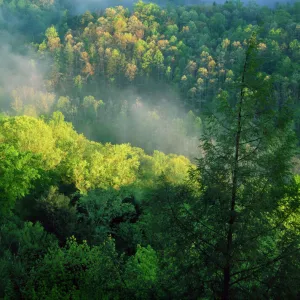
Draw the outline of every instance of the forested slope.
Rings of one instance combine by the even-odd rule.
[[[224,4],[176,5],[138,2],[129,8],[118,6],[105,9],[101,5],[93,11],[80,14],[86,3],[75,7],[73,1],[37,0],[0,0],[0,110],[0,299],[298,299],[300,295],[300,169],[299,165],[300,51],[300,2],[276,5],[274,9],[259,6],[252,2],[246,7],[239,1],[228,1]]]
[[[5,6],[6,0],[2,6],[14,12],[21,13],[26,20],[12,25],[32,23],[24,28],[36,28],[36,18],[42,18],[44,22],[40,33],[33,36],[29,35],[29,41],[35,41],[37,36],[41,42],[35,44],[36,55],[26,56],[23,50],[21,59],[25,58],[26,72],[15,87],[6,92],[5,99],[11,97],[11,106],[15,114],[37,115],[55,110],[62,111],[68,121],[72,121],[76,129],[84,133],[93,140],[116,143],[129,142],[150,152],[156,149],[170,153],[174,152],[187,155],[191,158],[199,155],[195,149],[195,141],[201,132],[201,117],[212,101],[221,90],[227,90],[238,80],[244,52],[252,32],[259,29],[262,40],[259,46],[260,57],[263,65],[260,71],[274,79],[274,93],[279,105],[290,98],[295,108],[299,107],[299,65],[300,51],[299,36],[300,32],[299,23],[300,9],[299,2],[288,6],[281,5],[275,10],[251,4],[244,6],[238,1],[229,1],[223,5],[178,6],[161,8],[155,4],[137,3],[132,11],[122,7],[111,8],[94,13],[87,12],[79,16],[72,16],[63,10],[64,4],[56,2],[35,6],[35,17],[28,15],[29,5],[12,7],[13,0]],[[43,19],[43,12],[51,16],[61,15],[59,21]],[[20,71],[17,67],[14,74],[10,65],[5,68],[12,75],[19,76]],[[191,110],[197,115],[197,119],[185,115]],[[178,148],[178,140],[185,144],[186,149]],[[42,77],[46,81],[40,82],[36,77]],[[50,8],[57,14],[49,12]],[[49,27],[42,32],[43,27]],[[297,119],[295,126],[299,127]]]

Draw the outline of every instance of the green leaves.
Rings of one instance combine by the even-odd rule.
[[[136,211],[134,205],[131,203],[127,203],[122,200],[131,198],[131,194],[125,190],[118,191],[111,188],[107,190],[97,190],[91,191],[86,195],[81,197],[78,203],[78,210],[81,212],[78,217],[79,219],[85,226],[83,226],[84,232],[78,232],[78,234],[92,242],[94,245],[104,241],[108,235],[112,235],[116,237],[123,238],[120,235],[120,230],[119,226],[123,223],[129,223],[136,215]]]
[[[73,236],[67,242],[66,246],[62,248],[56,247],[49,249],[46,255],[39,262],[35,269],[31,270],[25,289],[29,299],[38,299],[45,297],[49,299],[55,295],[60,299],[67,299],[71,298],[80,299],[94,299],[99,297],[102,299],[119,299],[122,295],[118,293],[122,285],[119,267],[116,262],[118,257],[115,251],[113,241],[109,239],[97,246],[93,247],[88,246],[86,242],[78,243]]]
[[[204,155],[198,160],[199,181],[201,185],[203,193],[195,208],[200,223],[209,225],[198,229],[198,235],[205,238],[210,244],[205,247],[205,251],[212,251],[212,255],[208,259],[215,263],[214,270],[215,274],[222,270],[225,284],[217,283],[222,294],[225,299],[234,295],[242,295],[247,290],[264,292],[264,287],[257,283],[267,281],[266,268],[278,269],[277,259],[286,259],[279,253],[289,253],[288,243],[283,246],[278,237],[288,234],[288,230],[283,230],[281,226],[284,219],[289,217],[290,211],[286,210],[285,214],[278,214],[278,210],[281,205],[282,199],[287,199],[288,207],[299,195],[295,191],[295,184],[291,170],[291,160],[295,154],[295,136],[287,112],[292,110],[287,103],[283,103],[281,107],[277,107],[276,101],[271,92],[272,85],[268,81],[261,84],[265,77],[262,73],[258,72],[260,68],[257,58],[257,45],[256,34],[249,39],[240,82],[235,84],[236,93],[231,100],[230,93],[222,92],[216,100],[215,105],[210,117],[206,119],[203,136],[200,140]],[[215,237],[208,239],[208,227],[212,229]],[[236,279],[235,274],[244,274]],[[249,265],[245,269],[244,260]],[[299,237],[294,236],[296,244]]]
[[[7,118],[2,121],[0,125],[0,133],[2,137],[2,142],[15,147],[18,151],[23,152],[27,151],[36,154],[40,156],[44,163],[44,169],[51,169],[58,165],[61,159],[61,151],[56,148],[55,141],[51,128],[40,119],[24,116],[19,116],[21,117]]]
[[[157,284],[159,268],[158,259],[156,252],[152,249],[150,245],[146,247],[142,247],[139,245],[137,245],[137,251],[135,255],[129,259],[126,264],[124,277],[125,276],[126,280],[125,280],[127,288],[129,288],[136,297],[145,299],[150,298],[154,296],[155,286]]]
[[[16,217],[12,218],[7,218],[7,222],[1,222],[0,231],[1,244],[0,245],[0,297],[15,299],[21,297],[28,297],[27,291],[24,287],[28,281],[30,272],[37,266],[40,259],[46,254],[49,247],[57,246],[57,242],[55,238],[44,230],[40,223],[22,222]]]
[[[30,190],[34,185],[34,180],[40,178],[40,172],[42,164],[40,156],[27,152],[19,152],[11,145],[4,144],[0,144],[0,178],[1,176],[0,185],[1,196],[0,201],[0,213],[3,214],[8,213],[10,209],[14,208],[15,201],[19,198],[23,197],[28,194]]]

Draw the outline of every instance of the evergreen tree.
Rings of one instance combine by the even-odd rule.
[[[202,196],[194,206],[189,208],[190,214],[199,217],[190,219],[191,228],[197,233],[199,247],[203,255],[206,276],[210,278],[209,287],[218,298],[227,299],[239,299],[264,295],[269,298],[272,288],[272,275],[278,273],[282,262],[299,251],[299,236],[284,224],[299,205],[299,190],[291,172],[291,160],[295,153],[295,139],[292,127],[289,107],[287,102],[278,108],[272,95],[272,80],[258,72],[260,63],[256,55],[258,41],[255,34],[249,39],[240,80],[234,88],[237,92],[235,98],[231,99],[228,92],[222,91],[217,98],[214,111],[206,120],[204,135],[201,139],[202,156],[198,161],[198,170],[192,174],[201,184]],[[298,289],[293,291],[295,297]]]

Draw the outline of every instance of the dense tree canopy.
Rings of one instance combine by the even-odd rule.
[[[273,9],[259,6],[251,1],[246,7],[239,1],[229,0],[222,4],[183,5],[185,1],[138,1],[132,6],[99,7],[92,11],[83,10],[96,3],[64,0],[0,0],[0,62],[2,69],[0,79],[0,299],[298,299],[300,295],[300,177],[299,148],[300,126],[299,118],[300,98],[300,2],[276,5]]]

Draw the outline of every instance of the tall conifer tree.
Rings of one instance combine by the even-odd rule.
[[[203,155],[198,161],[198,172],[193,173],[201,184],[202,194],[201,198],[195,206],[193,213],[197,212],[198,219],[195,223],[202,255],[207,256],[205,260],[206,276],[210,277],[210,287],[220,299],[240,299],[250,296],[256,298],[255,293],[258,293],[257,297],[268,296],[274,285],[276,275],[280,270],[282,261],[299,251],[299,239],[290,227],[286,226],[288,219],[299,205],[299,191],[291,170],[291,160],[295,153],[295,138],[291,122],[291,111],[287,102],[280,107],[276,105],[272,90],[272,79],[259,72],[260,63],[257,54],[258,39],[254,33],[249,40],[239,81],[235,85],[232,93],[222,91],[216,99],[213,111],[206,121],[204,134],[201,140]]]

